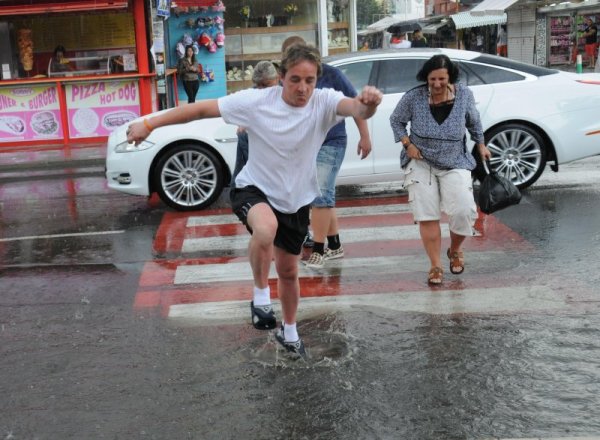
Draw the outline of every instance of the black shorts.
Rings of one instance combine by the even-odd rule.
[[[309,205],[303,206],[295,213],[289,214],[283,213],[273,208],[268,201],[266,195],[258,188],[254,186],[249,186],[241,188],[231,188],[230,194],[230,198],[233,211],[252,235],[252,231],[247,222],[247,216],[250,208],[259,203],[266,203],[270,206],[278,221],[278,225],[274,241],[274,245],[292,254],[297,255],[301,253],[304,240],[308,231],[309,219]]]

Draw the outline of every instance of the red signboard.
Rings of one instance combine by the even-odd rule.
[[[218,1],[216,0],[173,0],[172,3],[172,7],[208,7],[213,5]]]

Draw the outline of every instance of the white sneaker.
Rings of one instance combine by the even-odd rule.
[[[344,257],[344,252],[343,247],[340,246],[340,248],[333,250],[329,248],[326,249],[324,253],[324,260],[330,260],[342,258]]]
[[[324,267],[324,256],[316,252],[312,252],[308,260],[304,261],[304,263],[307,267],[319,269]]]

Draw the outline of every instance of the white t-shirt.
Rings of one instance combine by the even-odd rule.
[[[248,89],[220,98],[218,102],[220,113],[227,123],[244,127],[248,131],[249,155],[247,163],[235,179],[236,187],[254,185],[264,193],[273,207],[282,213],[295,213],[303,206],[310,204],[320,193],[317,180],[316,165],[317,154],[330,128],[343,119],[336,111],[339,103],[344,97],[343,93],[330,89],[316,89],[305,107],[293,107],[283,101],[281,85],[262,89]]]
[[[411,48],[411,42],[405,39],[397,43],[390,43],[390,47],[393,48],[401,49],[404,48]]]

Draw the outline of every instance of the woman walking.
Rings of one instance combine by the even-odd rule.
[[[194,103],[200,84],[199,76],[202,72],[201,68],[196,60],[192,44],[185,47],[185,55],[179,60],[178,67],[178,72],[183,82],[183,86],[188,98],[188,103]]]
[[[459,70],[446,55],[435,55],[424,64],[416,79],[425,83],[407,92],[401,99],[391,116],[390,121],[396,142],[402,142],[401,165],[405,172],[404,186],[408,189],[410,203],[415,222],[419,224],[420,235],[431,264],[428,277],[428,284],[439,285],[444,280],[441,259],[441,237],[440,220],[442,210],[449,216],[450,245],[446,253],[450,261],[449,268],[453,274],[462,274],[465,265],[462,244],[467,236],[473,235],[473,227],[477,214],[472,187],[471,170],[475,168],[475,159],[466,146],[466,133],[467,129],[476,144],[476,151],[484,161],[492,156],[485,144],[480,117],[475,105],[474,96],[465,84],[457,82]],[[410,136],[407,130],[409,122],[411,129]]]

